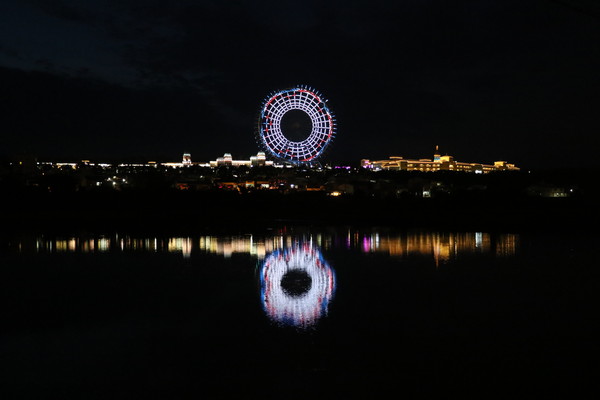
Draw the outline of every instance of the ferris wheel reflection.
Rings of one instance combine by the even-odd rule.
[[[333,270],[323,258],[319,249],[311,244],[301,243],[291,247],[274,251],[265,258],[260,271],[261,289],[261,298],[264,310],[270,319],[279,324],[303,328],[307,328],[315,324],[322,317],[327,314],[328,307],[335,290],[335,275]]]

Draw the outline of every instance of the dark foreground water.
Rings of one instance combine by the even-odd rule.
[[[1,330],[0,341],[0,398],[220,398],[236,396],[271,398],[340,398],[353,395],[377,399],[388,391],[395,397],[419,394],[530,397],[553,394],[576,395],[596,386],[598,359],[598,237],[569,232],[535,233],[445,232],[341,228],[317,230],[285,227],[234,236],[202,235],[178,237],[118,233],[36,234],[3,235],[0,255]]]

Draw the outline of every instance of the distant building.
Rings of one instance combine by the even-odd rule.
[[[495,161],[493,165],[491,164],[461,162],[455,161],[453,156],[446,155],[442,156],[439,151],[439,147],[437,145],[432,159],[404,159],[403,157],[393,156],[386,160],[379,160],[373,161],[366,159],[361,160],[361,167],[376,170],[392,170],[433,172],[446,170],[449,171],[456,171],[476,173],[488,173],[494,171],[503,171],[507,170],[516,171],[521,170],[513,164],[510,164],[505,161]]]
[[[170,162],[160,163],[160,165],[165,167],[174,168],[189,167],[193,165],[196,166],[208,167],[210,165],[207,163],[193,163],[191,158],[191,154],[189,153],[183,153],[182,161],[180,163],[176,162]]]
[[[118,167],[137,168],[157,167],[159,166],[173,169],[192,166],[199,167],[208,167],[231,166],[235,167],[242,166],[254,167],[263,166],[269,166],[282,167],[281,165],[277,165],[272,161],[266,160],[265,152],[258,152],[256,156],[251,156],[249,160],[234,160],[231,153],[225,153],[223,157],[220,157],[213,161],[204,163],[200,162],[192,162],[191,153],[183,153],[182,162],[162,162],[150,161],[143,163],[121,163],[114,166]],[[87,160],[82,160],[81,163],[73,162],[34,162],[34,165],[60,168],[65,167],[76,169],[82,165],[90,167],[99,166],[103,168],[110,168],[114,165],[105,163],[94,163]],[[24,161],[17,161],[14,165],[24,165]]]
[[[210,161],[210,167],[229,166],[237,167],[242,166],[254,167],[261,166],[272,166],[274,165],[273,161],[266,160],[265,152],[258,152],[256,156],[251,156],[249,160],[233,160],[231,153],[225,153],[223,157],[220,157],[213,161]]]

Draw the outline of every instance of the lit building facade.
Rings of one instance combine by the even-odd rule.
[[[272,166],[274,165],[273,161],[266,160],[265,152],[258,152],[256,156],[251,156],[249,160],[234,160],[230,153],[225,153],[223,157],[220,157],[213,161],[210,161],[210,167],[229,166],[237,167],[242,166],[254,167],[261,166]]]
[[[494,164],[472,163],[455,161],[453,156],[445,155],[441,156],[438,145],[436,147],[433,159],[405,159],[402,157],[393,156],[386,160],[379,160],[373,161],[366,159],[361,160],[361,167],[376,170],[420,171],[424,172],[451,171],[468,172],[481,174],[496,171],[517,171],[521,169],[505,161],[495,161]]]

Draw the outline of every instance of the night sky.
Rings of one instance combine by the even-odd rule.
[[[247,158],[259,151],[253,134],[260,104],[271,92],[302,83],[315,88],[326,97],[338,120],[338,134],[327,155],[329,161],[358,165],[360,158],[378,159],[396,155],[414,158],[431,157],[435,144],[461,161],[507,160],[527,169],[596,165],[600,128],[600,3],[594,0],[468,1],[415,0],[393,1],[299,1],[19,0],[0,1],[0,155],[32,154],[41,159],[143,160],[180,161],[182,152],[190,152],[194,161],[209,161],[229,151],[236,158]]]

